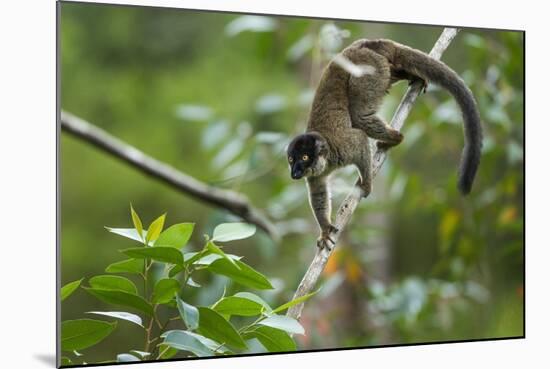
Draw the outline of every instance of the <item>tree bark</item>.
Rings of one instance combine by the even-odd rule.
[[[151,157],[94,125],[70,113],[61,111],[61,126],[63,130],[122,160],[147,175],[161,181],[182,192],[200,201],[228,211],[248,222],[257,226],[273,238],[277,239],[277,233],[274,225],[257,209],[252,206],[246,196],[240,193],[211,186],[200,181],[162,162]]]

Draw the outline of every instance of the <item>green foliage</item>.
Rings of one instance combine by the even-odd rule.
[[[213,261],[208,267],[208,270],[214,273],[223,275],[230,278],[235,282],[248,287],[259,289],[273,289],[273,286],[267,278],[246,264],[238,260],[232,260],[232,262],[227,261],[227,257]]]
[[[246,337],[252,337],[257,338],[260,342],[268,351],[273,352],[288,352],[296,350],[296,345],[293,339],[285,332],[279,329],[274,328],[267,326],[259,326],[247,333]]]
[[[139,216],[135,211],[131,205],[131,215],[135,230],[136,230],[138,235],[141,236],[143,233],[143,228],[141,220]]]
[[[305,300],[314,294],[292,301],[273,309],[260,297],[250,292],[239,292],[231,296],[222,296],[215,302],[206,306],[196,306],[183,300],[180,296],[189,294],[191,276],[205,272],[223,275],[232,282],[258,289],[269,289],[273,288],[268,278],[248,265],[240,261],[240,257],[226,253],[213,242],[227,242],[252,237],[256,228],[240,223],[225,223],[215,228],[212,238],[205,235],[206,241],[201,251],[183,254],[183,249],[189,241],[194,227],[192,223],[175,224],[162,232],[165,214],[152,222],[148,231],[143,230],[138,213],[131,207],[130,213],[135,229],[106,228],[111,232],[141,243],[140,247],[128,248],[120,251],[132,258],[111,264],[105,270],[110,273],[130,273],[143,280],[143,288],[139,289],[131,279],[117,275],[98,275],[88,279],[89,286],[82,286],[86,291],[104,303],[132,309],[138,313],[122,311],[90,311],[89,314],[130,322],[146,332],[143,352],[131,346],[116,356],[116,362],[140,361],[144,359],[164,359],[175,355],[192,356],[207,356],[245,352],[248,348],[247,340],[256,339],[269,351],[287,351],[297,347],[289,334],[304,334],[304,328],[294,319],[275,314],[295,304]],[[100,342],[112,333],[118,323],[86,319],[62,322],[62,350],[73,357],[65,356],[64,363],[76,363],[84,358],[71,351],[86,349]],[[63,286],[61,295],[65,298],[78,288],[82,279]],[[182,325],[177,329],[166,329],[170,323]],[[161,309],[169,311],[167,315],[158,315]],[[160,267],[160,273],[152,271],[156,266]],[[150,293],[147,288],[150,284],[154,286]],[[174,266],[178,268],[173,274]]]
[[[149,248],[141,248],[143,247],[126,249],[120,251],[130,257],[134,258],[151,259],[160,262],[176,264],[181,265],[184,261],[182,253],[178,250],[172,247],[160,246],[157,246]]]
[[[182,223],[180,224],[176,224],[163,231],[155,242],[155,246],[168,246],[173,247],[177,249],[181,249],[186,245],[190,238],[194,228],[194,223]]]
[[[236,268],[240,270],[240,266],[238,266],[234,260],[228,256],[217,246],[215,244],[213,241],[211,241],[207,243],[207,250],[212,254],[220,256],[230,263]]]
[[[254,301],[243,297],[231,296],[222,299],[216,303],[213,307],[214,310],[219,313],[226,316],[236,315],[247,316],[254,316],[262,314],[263,306],[259,303]]]
[[[141,234],[134,228],[115,228],[105,227],[108,231],[116,234],[130,239],[133,240],[142,242],[147,232],[142,230]]]
[[[87,292],[96,297],[100,300],[106,303],[115,305],[120,306],[132,308],[151,316],[153,315],[153,309],[152,305],[140,296],[120,290],[112,290],[106,289],[90,288],[84,287]]]
[[[273,314],[266,318],[258,322],[258,324],[274,328],[293,334],[305,334],[304,329],[295,319],[285,316]]]
[[[151,224],[147,231],[145,239],[146,239],[146,243],[157,240],[157,239],[162,231],[164,224],[165,218],[165,214],[163,214],[151,223]]]
[[[138,259],[128,259],[117,262],[113,263],[106,267],[105,271],[109,273],[123,273],[140,274],[143,270],[144,260]]]
[[[199,313],[197,308],[187,303],[181,299],[176,295],[177,303],[178,310],[181,318],[189,330],[196,330],[199,325]]]
[[[164,344],[175,349],[184,351],[189,352],[198,357],[210,356],[214,355],[214,351],[213,351],[204,344],[194,335],[190,332],[180,330],[178,331],[170,331],[164,338]]]
[[[158,281],[155,285],[153,295],[152,302],[158,304],[164,304],[170,302],[173,298],[175,293],[179,291],[181,287],[179,281],[170,278],[166,278]]]
[[[312,296],[316,294],[319,290],[306,294],[305,295],[292,300],[279,306],[273,310],[273,313],[278,313],[284,311],[293,306],[304,302]]]
[[[94,345],[106,338],[116,327],[116,322],[112,323],[88,319],[81,319],[77,320],[72,320],[64,321],[61,325],[61,349],[64,351],[71,351],[84,349]]]
[[[229,322],[221,315],[212,309],[205,307],[199,307],[199,324],[198,331],[207,337],[218,342],[224,343],[230,346],[232,346],[238,349],[245,349],[247,348],[246,344],[233,325]]]
[[[97,289],[117,290],[127,292],[127,293],[137,295],[137,288],[133,282],[126,278],[121,276],[99,275],[101,276],[96,276],[89,279],[89,283],[92,288]]]
[[[108,312],[92,311],[90,312],[86,312],[89,314],[93,314],[112,317],[115,318],[128,321],[134,323],[143,328],[142,318],[137,315],[126,312],[106,311]]]
[[[73,293],[80,285],[83,279],[82,277],[80,280],[74,281],[69,283],[62,287],[60,293],[60,297],[61,301],[63,301]]]
[[[214,230],[212,240],[220,242],[225,242],[247,238],[253,235],[256,230],[255,226],[245,223],[225,223],[217,226]]]

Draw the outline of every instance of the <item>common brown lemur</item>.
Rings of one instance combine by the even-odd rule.
[[[351,75],[333,60],[325,68],[315,94],[310,113],[306,132],[295,137],[286,149],[292,179],[307,178],[310,204],[322,232],[317,242],[318,247],[332,247],[328,241],[335,244],[330,235],[338,230],[331,222],[331,204],[328,186],[328,176],[335,169],[352,164],[358,168],[360,178],[357,184],[365,198],[371,191],[371,156],[368,138],[376,139],[378,149],[386,150],[400,143],[404,135],[389,126],[376,114],[390,86],[400,80],[421,80],[426,88],[428,81],[437,84],[449,91],[458,103],[463,115],[465,144],[459,168],[458,188],[463,195],[470,192],[480,160],[482,141],[482,132],[479,113],[472,93],[461,78],[445,64],[420,51],[390,40],[383,39],[375,40],[362,39],[356,41],[342,51],[342,55],[356,65],[369,65],[374,68],[374,72],[357,77]]]

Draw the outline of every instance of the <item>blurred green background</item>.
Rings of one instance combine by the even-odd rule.
[[[305,183],[290,180],[284,150],[291,136],[303,130],[314,88],[331,51],[337,51],[358,38],[389,38],[428,52],[441,32],[442,27],[321,20],[284,17],[257,17],[223,13],[69,3],[61,3],[61,108],[80,116],[148,154],[210,184],[242,192],[276,224],[283,237],[277,244],[260,231],[250,240],[229,244],[226,250],[237,255],[273,280],[276,290],[261,294],[268,302],[288,302],[313,256],[318,232],[308,204]],[[524,205],[523,34],[519,32],[462,29],[442,58],[466,80],[477,99],[486,133],[482,162],[471,196],[462,198],[456,189],[456,169],[463,143],[461,115],[450,95],[433,85],[419,98],[404,128],[405,142],[392,151],[374,185],[373,194],[361,204],[324,273],[321,292],[306,304],[302,321],[308,335],[298,338],[299,349],[312,349],[519,336],[523,335]],[[103,226],[130,227],[129,206],[131,202],[146,223],[167,211],[167,223],[196,222],[191,248],[202,246],[202,234],[211,233],[215,224],[236,219],[227,212],[204,205],[146,176],[64,132],[61,137],[61,284],[102,273],[106,265],[124,258],[117,250],[133,246],[132,242],[108,233]],[[119,352],[140,346],[144,336],[139,327],[122,321],[115,333],[104,342],[86,351],[88,363],[111,359]],[[105,309],[105,305],[81,290],[62,305],[62,320],[86,317],[85,311]],[[190,292],[189,300],[197,304],[216,302],[228,280],[204,275],[203,287]],[[334,176],[335,207],[354,183],[355,172],[351,167]],[[403,81],[391,90],[380,114],[389,120],[407,86]]]

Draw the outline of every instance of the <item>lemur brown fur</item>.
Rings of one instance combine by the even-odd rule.
[[[340,53],[355,65],[367,65],[375,71],[356,78],[334,61],[330,62],[324,70],[313,100],[306,132],[294,138],[287,149],[292,178],[306,177],[310,196],[310,203],[321,230],[318,246],[325,246],[335,228],[330,221],[331,207],[328,186],[328,175],[335,169],[352,164],[358,168],[360,176],[359,186],[365,196],[370,195],[372,184],[371,154],[368,138],[376,139],[378,148],[385,150],[399,144],[404,136],[398,131],[388,126],[377,114],[384,97],[393,83],[403,79],[412,81],[420,79],[426,84],[432,82],[448,90],[458,103],[463,115],[465,144],[459,169],[458,189],[464,194],[469,193],[480,161],[482,136],[479,113],[473,95],[462,79],[445,64],[420,51],[390,40],[361,40],[356,41]]]

